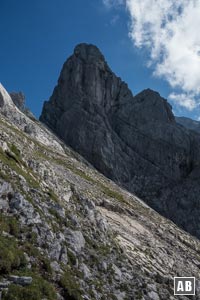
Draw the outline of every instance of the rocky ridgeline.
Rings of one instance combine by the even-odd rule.
[[[189,129],[194,131],[198,133],[200,133],[200,122],[195,120],[189,119],[191,118],[183,117],[176,117],[176,122]]]
[[[118,184],[142,198],[146,203],[190,233],[200,238],[200,224],[199,220],[200,212],[200,164],[200,139],[198,134],[180,125],[176,121],[169,103],[156,92],[149,89],[143,91],[134,97],[127,85],[112,72],[98,48],[92,45],[80,44],[75,49],[73,54],[64,64],[56,87],[49,101],[45,102],[40,120],[52,130],[70,146],[88,160],[98,170]]]
[[[66,146],[42,124],[29,118],[15,106],[5,89],[0,86],[0,212],[0,293],[2,300],[39,300],[43,299],[52,300],[138,300],[175,300],[173,293],[173,276],[197,276],[196,289],[197,295],[192,299],[199,299],[200,287],[199,275],[200,257],[200,241],[178,228],[175,224],[161,216],[132,194],[122,189],[110,180],[99,173],[87,163],[76,153]],[[175,122],[170,114],[169,122]],[[29,126],[33,130],[27,131],[25,126]],[[190,299],[184,296],[179,299]]]

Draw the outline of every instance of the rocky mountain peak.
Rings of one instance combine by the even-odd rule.
[[[64,64],[59,77],[57,85],[51,97],[49,102],[45,102],[43,111],[41,115],[40,120],[47,124],[50,128],[55,129],[59,132],[61,131],[60,127],[63,127],[61,119],[62,119],[63,113],[70,114],[73,109],[78,106],[84,111],[81,118],[85,118],[87,113],[91,114],[96,111],[101,115],[110,111],[112,107],[131,99],[132,99],[132,94],[125,83],[111,71],[99,49],[95,46],[87,44],[81,44],[75,47],[74,53]]]
[[[74,53],[64,64],[57,84],[50,99],[44,103],[40,120],[53,130],[64,142],[88,160],[98,170],[111,179],[143,199],[155,209],[175,222],[180,226],[195,235],[200,236],[200,226],[197,221],[196,213],[188,216],[188,210],[193,200],[189,194],[184,192],[183,186],[191,185],[190,179],[194,171],[197,175],[200,162],[200,140],[194,133],[176,123],[170,104],[155,91],[147,89],[134,96],[125,83],[111,71],[101,53],[95,45],[81,44],[75,48]],[[192,182],[193,188],[198,195],[199,184]],[[182,208],[175,214],[176,209],[181,201],[185,201]]]
[[[174,276],[194,276],[196,280],[196,295],[193,299],[199,299],[200,287],[200,243],[198,239],[180,229],[172,222],[162,217],[147,205],[142,200],[195,236],[200,237],[200,225],[199,221],[200,209],[200,170],[199,166],[200,148],[199,135],[172,121],[166,121],[170,107],[157,92],[146,90],[134,97],[126,85],[113,73],[106,68],[104,70],[73,55],[64,66],[58,83],[50,100],[44,104],[41,120],[56,132],[57,136],[44,125],[17,108],[4,88],[0,85],[0,275],[0,299],[5,300],[21,299],[72,300],[114,299],[123,300],[137,299],[150,300],[177,300],[173,293]],[[70,145],[90,161],[94,168],[66,144]],[[119,184],[118,185],[98,172],[96,168]],[[180,299],[189,300],[190,296],[186,295]]]
[[[153,90],[149,89],[145,89],[137,95],[136,95],[134,99],[138,109],[142,111],[144,116],[151,121],[153,120],[156,121],[156,120],[162,122],[175,122],[175,118],[173,114],[171,105],[167,102],[167,100],[161,97],[159,93]]]
[[[103,55],[100,50],[99,50],[97,46],[90,44],[82,43],[78,45],[77,45],[74,50],[74,56],[83,60],[87,63],[95,63],[99,61],[105,62],[105,59]]]

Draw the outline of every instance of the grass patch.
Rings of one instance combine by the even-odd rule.
[[[57,299],[55,289],[52,284],[51,284],[45,280],[41,277],[37,275],[29,274],[33,277],[33,281],[31,285],[23,287],[15,284],[10,285],[7,293],[5,292],[3,293],[2,300],[39,300],[44,299],[49,300],[53,300]]]
[[[72,252],[68,249],[67,251],[67,255],[69,260],[69,264],[72,266],[76,265],[76,256],[72,253],[74,252]]]
[[[123,195],[116,191],[112,190],[101,183],[99,183],[99,185],[101,189],[105,195],[118,200],[120,201],[124,201],[124,199]]]
[[[11,235],[16,236],[14,237],[18,238],[20,233],[20,228],[18,220],[14,217],[8,216],[6,216],[2,214],[0,214],[0,233],[2,234],[3,230]]]
[[[23,170],[19,163],[18,159],[14,158],[14,156],[4,153],[2,149],[0,149],[0,160],[6,165],[13,170],[18,174],[23,176],[29,185],[30,187],[34,188],[38,188],[39,186],[39,185],[38,181],[35,180],[31,174],[33,174],[32,173],[30,169]]]
[[[22,159],[21,158],[20,150],[15,146],[17,145],[11,144],[10,146],[10,150],[15,154],[18,159]]]
[[[12,271],[14,270],[18,270],[25,267],[27,263],[23,252],[18,246],[16,242],[16,241],[11,238],[7,238],[0,236],[0,273],[1,275],[8,274]]]
[[[48,195],[54,202],[59,203],[59,199],[57,195],[52,191],[54,190],[49,189],[49,191],[47,193]]]
[[[64,292],[64,298],[70,300],[83,300],[82,296],[82,292],[78,283],[77,279],[76,279],[72,269],[66,269],[64,274],[63,275],[60,280],[60,286],[63,288]]]

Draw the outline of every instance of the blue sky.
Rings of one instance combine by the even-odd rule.
[[[102,0],[36,0],[32,1],[22,0],[18,1],[14,0],[0,0],[0,7],[1,14],[0,25],[0,34],[1,38],[0,57],[0,81],[8,91],[22,91],[26,96],[26,104],[36,116],[40,115],[44,99],[48,100],[56,84],[62,66],[66,59],[71,55],[76,44],[83,42],[95,44],[100,48],[113,71],[125,81],[127,82],[134,95],[147,87],[158,91],[163,97],[167,98],[173,91],[168,80],[162,76],[159,78],[153,75],[155,66],[147,67],[149,60],[149,51],[148,47],[138,47],[130,37],[130,28],[132,20],[130,16],[130,12],[125,5],[105,5]],[[176,106],[174,109],[176,114],[190,116],[194,118],[198,117],[197,108],[192,111]]]

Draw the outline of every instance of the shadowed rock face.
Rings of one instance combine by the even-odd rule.
[[[74,53],[64,64],[56,87],[49,101],[45,102],[40,120],[51,128],[61,138],[69,145],[83,156],[105,175],[141,197],[154,208],[177,223],[190,232],[199,236],[197,220],[195,216],[196,212],[188,216],[188,209],[193,207],[193,201],[199,202],[196,197],[192,197],[187,192],[183,192],[183,186],[189,185],[198,190],[198,176],[192,174],[198,174],[200,157],[199,153],[200,145],[199,136],[176,123],[171,107],[158,93],[148,89],[143,91],[134,97],[127,85],[112,72],[98,48],[92,45],[80,44],[75,48]],[[180,201],[184,201],[183,206]]]
[[[191,130],[193,130],[197,132],[198,133],[200,133],[200,122],[195,120],[189,119],[191,118],[183,117],[176,117],[176,122]]]

